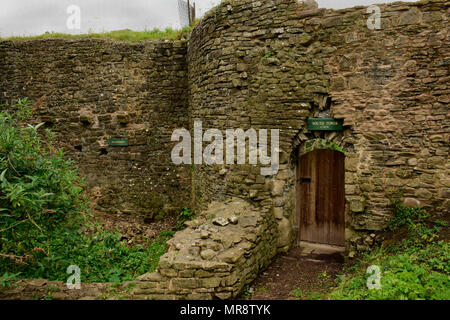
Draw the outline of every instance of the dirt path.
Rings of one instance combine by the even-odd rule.
[[[315,299],[319,299],[335,285],[336,276],[343,272],[344,263],[342,254],[324,255],[316,255],[312,254],[304,256],[300,247],[295,247],[286,254],[279,256],[260,276],[241,297],[242,299],[257,300],[288,300],[299,299],[304,300]]]

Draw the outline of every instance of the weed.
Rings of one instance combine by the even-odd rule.
[[[299,288],[297,289],[295,289],[291,291],[290,295],[298,300],[303,297],[303,290]]]
[[[422,222],[430,216],[426,211],[419,207],[415,208],[409,208],[402,204],[400,200],[396,199],[392,201],[392,205],[395,210],[395,215],[393,219],[389,223],[387,228],[392,231],[397,229],[404,225],[408,225],[409,228],[412,228],[417,225],[418,222]]]
[[[450,267],[448,263],[450,259],[450,245],[446,242],[438,240],[439,227],[436,225],[429,227],[424,220],[430,215],[422,208],[406,208],[397,201],[393,203],[397,212],[389,225],[389,230],[396,230],[402,226],[407,225],[411,236],[395,246],[383,246],[362,256],[360,263],[356,267],[354,274],[348,277],[340,277],[339,286],[328,295],[328,299],[363,300],[405,300],[409,299],[446,300],[450,299]],[[377,290],[368,290],[367,281],[369,276],[366,272],[368,265],[378,265],[382,271],[381,278],[381,288]]]
[[[14,274],[7,272],[5,272],[0,278],[0,286],[3,287],[9,288],[11,286],[12,282],[18,279],[19,278],[17,278],[20,273],[16,273]]]
[[[178,222],[176,228],[177,230],[181,230],[185,228],[185,222],[190,220],[193,218],[194,214],[191,210],[185,207],[184,207],[180,213],[178,217]]]

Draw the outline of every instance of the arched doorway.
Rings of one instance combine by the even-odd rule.
[[[323,149],[318,149],[305,154],[298,157],[297,172],[297,205],[299,228],[299,240],[307,242],[339,246],[345,245],[345,155],[341,152],[333,150]]]

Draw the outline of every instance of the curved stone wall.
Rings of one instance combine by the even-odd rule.
[[[381,5],[382,22],[380,31],[367,28],[367,6],[343,10],[307,9],[301,2],[281,1],[223,1],[221,6],[210,12],[192,32],[188,50],[191,125],[193,120],[202,120],[204,128],[233,129],[280,128],[281,167],[277,177],[261,177],[257,166],[197,166],[194,175],[194,195],[200,205],[234,196],[246,198],[261,208],[262,212],[281,211],[291,224],[295,224],[293,189],[294,160],[290,157],[295,150],[296,140],[304,136],[306,119],[316,112],[328,112],[330,116],[344,120],[345,128],[344,135],[338,144],[351,146],[346,155],[347,227],[358,230],[377,230],[383,227],[392,214],[389,208],[389,197],[400,192],[404,197],[417,199],[425,208],[432,210],[448,210],[448,174],[443,172],[448,169],[448,82],[448,28],[443,27],[448,21],[449,1],[427,1]],[[326,98],[331,99],[331,104],[327,106]]]
[[[176,196],[176,187],[187,181],[187,165],[174,168],[170,160],[170,133],[173,128],[189,127],[193,134],[195,121],[201,121],[204,129],[280,129],[280,168],[275,176],[262,176],[258,165],[192,165],[191,199],[200,213],[186,230],[178,233],[168,244],[168,252],[161,259],[157,271],[140,277],[133,296],[140,299],[224,299],[236,297],[279,252],[288,250],[295,241],[297,225],[295,180],[296,158],[308,140],[324,137],[341,146],[345,152],[346,240],[357,238],[358,232],[381,230],[392,215],[389,205],[390,197],[398,193],[432,212],[448,213],[450,205],[449,114],[450,91],[449,78],[450,51],[448,33],[450,1],[436,0],[380,5],[381,25],[379,30],[368,29],[367,22],[371,15],[363,6],[342,10],[317,9],[293,0],[226,0],[210,11],[193,30],[188,44],[173,42],[140,44],[119,49],[103,43],[91,42],[107,52],[106,58],[100,50],[93,53],[85,41],[75,42],[82,50],[78,53],[62,48],[51,59],[20,44],[0,42],[0,64],[7,74],[0,82],[3,99],[11,97],[8,92],[33,93],[32,97],[39,97],[43,88],[56,97],[64,97],[65,90],[77,92],[79,82],[70,82],[72,72],[78,74],[74,80],[96,79],[95,70],[101,70],[121,93],[108,92],[107,101],[97,96],[100,87],[93,87],[86,96],[73,96],[76,103],[102,111],[99,119],[106,125],[88,133],[88,150],[100,151],[93,136],[102,136],[127,118],[116,115],[122,102],[127,103],[129,120],[163,129],[160,141],[164,147],[151,149],[173,177],[171,194]],[[323,115],[344,120],[344,131],[320,133],[307,131],[307,118]],[[58,105],[66,105],[58,98],[44,112],[61,112],[79,131],[83,124],[90,125],[90,118],[79,114],[80,108],[67,104],[67,110],[57,110]],[[57,56],[64,56],[62,62],[71,63],[76,56],[89,61],[87,69],[77,65],[69,74],[56,73],[53,80],[51,69],[62,67]],[[43,75],[38,67],[29,64],[34,54],[44,61]],[[151,173],[159,179],[166,178],[160,167]],[[50,55],[52,50],[36,41],[37,46]],[[134,152],[118,155],[118,159],[136,156]],[[33,79],[31,91],[20,89],[28,87],[29,78]],[[164,114],[162,125],[153,115]],[[351,250],[355,241],[349,241],[347,250]],[[120,51],[120,58],[108,53]],[[144,139],[144,146],[154,144]],[[115,108],[107,108],[113,100]],[[89,157],[97,167],[101,164]],[[154,158],[146,164],[155,165]]]
[[[47,127],[57,134],[57,140],[68,156],[76,161],[82,175],[86,180],[89,192],[98,210],[115,213],[139,214],[151,218],[163,214],[176,213],[189,203],[190,177],[188,168],[175,166],[171,160],[171,149],[174,144],[170,140],[173,130],[180,127],[188,127],[187,64],[185,60],[186,42],[149,41],[136,43],[91,39],[70,40],[66,39],[40,39],[0,42],[0,103],[8,106],[18,98],[27,97],[35,102],[45,97],[39,107],[33,111],[37,122],[45,122]],[[108,138],[128,138],[129,147],[112,147],[108,145]]]
[[[382,30],[369,30],[366,23],[369,16],[364,6],[338,11],[306,8],[295,1],[225,1],[202,20],[193,30],[188,48],[189,100],[191,130],[194,121],[202,121],[203,129],[280,128],[281,163],[279,173],[274,177],[261,177],[258,166],[236,165],[196,166],[193,175],[192,195],[199,208],[208,208],[188,229],[176,235],[169,245],[169,252],[161,260],[159,272],[141,277],[140,287],[133,292],[137,298],[235,298],[278,251],[287,250],[295,238],[295,156],[308,140],[320,137],[334,141],[346,151],[345,178],[347,239],[352,239],[354,231],[379,230],[392,214],[388,208],[390,196],[396,192],[415,199],[428,210],[448,212],[449,178],[448,66],[450,59],[448,43],[448,23],[449,1],[428,1],[382,5]],[[227,221],[229,211],[246,222],[249,212],[254,225],[239,230],[247,235],[228,247],[219,237],[237,230],[232,224],[214,226],[214,216],[223,217]],[[345,121],[344,131],[317,134],[306,130],[306,118],[325,114]],[[242,206],[234,197],[245,198],[247,202]]]

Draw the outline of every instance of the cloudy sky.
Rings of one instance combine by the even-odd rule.
[[[143,30],[157,28],[163,29],[167,27],[180,28],[177,0],[0,0],[0,37],[16,35],[35,35],[42,34],[48,31],[67,33],[75,33],[100,32],[124,29]],[[319,6],[326,8],[344,8],[359,5],[368,5],[376,3],[393,2],[389,0],[318,0]],[[72,13],[67,13],[67,9],[72,5],[79,6],[81,19],[80,29],[69,29],[66,24]],[[220,2],[220,0],[190,0],[195,1],[197,9],[197,16],[200,16]]]

